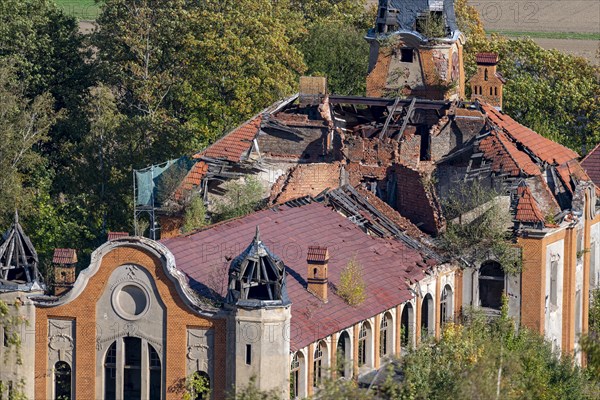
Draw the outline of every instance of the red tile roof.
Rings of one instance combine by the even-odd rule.
[[[479,64],[496,64],[498,61],[498,56],[496,53],[486,52],[476,53],[476,63]]]
[[[119,238],[124,237],[130,236],[128,232],[115,232],[109,231],[107,240],[109,241],[114,240]]]
[[[55,264],[73,264],[77,263],[77,255],[75,249],[65,248],[56,248],[54,251],[52,263]]]
[[[327,247],[315,246],[309,246],[308,248],[307,257],[307,261],[310,262],[323,262],[329,259],[328,251]]]
[[[194,155],[194,158],[206,157],[227,160],[233,162],[239,162],[243,154],[249,150],[252,145],[252,141],[260,129],[260,125],[262,120],[262,115],[259,115],[230,132],[204,150]]]
[[[583,167],[595,185],[600,187],[600,143],[594,149],[589,152],[581,162],[581,166]]]
[[[530,176],[541,175],[540,168],[532,161],[528,155],[518,150],[514,143],[508,139],[504,133],[495,131],[481,141],[479,145],[480,152],[483,152],[485,158],[492,161],[492,171],[497,172],[507,173],[513,176],[518,176],[522,173]]]
[[[277,210],[264,210],[239,219],[228,221],[190,235],[162,240],[174,255],[177,267],[189,276],[191,286],[201,292],[218,276],[224,281],[228,278],[226,273],[215,274],[215,268],[228,268],[230,260],[244,250],[254,237],[256,226],[260,226],[262,240],[273,253],[281,257],[288,269],[287,282],[288,293],[292,303],[291,336],[291,349],[295,351],[321,338],[348,327],[412,298],[406,282],[414,282],[424,277],[423,270],[426,266],[420,253],[397,240],[376,238],[368,235],[350,221],[331,209],[318,202],[294,208],[282,206]],[[316,244],[327,244],[330,256],[328,267],[329,289],[328,303],[324,304],[307,291],[306,258],[308,247]],[[362,267],[367,296],[366,301],[352,308],[336,295],[332,286],[339,284],[341,272],[352,257],[356,257]],[[219,287],[226,287],[226,282],[219,282]]]
[[[551,140],[544,137],[530,129],[518,123],[513,119],[507,115],[486,104],[482,104],[483,109],[487,115],[489,121],[505,132],[513,140],[526,148],[542,160],[550,164],[561,164],[579,157],[577,153]]]
[[[208,171],[208,164],[205,162],[200,160],[194,164],[188,173],[185,177],[180,185],[176,190],[174,196],[177,201],[182,197],[183,193],[187,191],[192,189],[200,184],[202,179]]]
[[[518,222],[539,223],[544,223],[545,219],[528,186],[524,183],[519,185],[517,192],[518,196],[517,210],[515,218]]]

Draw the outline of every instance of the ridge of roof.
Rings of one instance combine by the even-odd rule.
[[[481,107],[487,115],[490,122],[502,130],[514,140],[526,148],[546,163],[559,165],[563,163],[579,157],[577,153],[543,136],[519,123],[509,116],[497,110],[493,107],[485,103],[481,103]]]

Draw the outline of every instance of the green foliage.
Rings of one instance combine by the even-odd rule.
[[[196,372],[187,377],[185,383],[185,390],[182,397],[182,400],[193,400],[200,396],[203,398],[209,398],[211,392],[209,383],[206,377]]]
[[[516,273],[520,271],[521,265],[520,254],[513,244],[510,233],[511,216],[509,210],[503,208],[498,200],[499,193],[492,188],[485,187],[478,181],[466,183],[460,183],[452,188],[443,201],[445,216],[448,221],[446,232],[441,236],[440,241],[441,246],[452,258],[463,259],[469,262],[481,262],[491,256],[495,257],[507,273]]]
[[[323,379],[322,385],[317,389],[315,395],[311,398],[322,400],[336,400],[340,399],[351,400],[367,400],[374,399],[373,394],[363,389],[359,389],[357,383],[352,380],[339,380]]]
[[[365,286],[362,273],[362,267],[355,256],[349,260],[347,264],[341,272],[340,277],[340,282],[336,289],[337,294],[350,306],[354,307],[362,303],[366,299]]]
[[[587,357],[588,370],[590,374],[596,381],[600,383],[600,289],[597,288],[591,291],[590,295],[589,322],[588,326],[589,330],[589,334],[581,338],[581,346]]]
[[[436,399],[459,398],[486,399],[496,398],[505,399],[593,399],[596,394],[597,386],[586,378],[583,372],[573,364],[572,359],[565,355],[559,360],[549,344],[539,335],[522,328],[516,334],[513,321],[505,317],[488,323],[484,317],[475,313],[465,325],[447,324],[440,340],[435,346],[422,346],[412,352],[403,359],[404,381],[399,388],[401,399]]]
[[[258,388],[256,384],[256,377],[254,376],[250,378],[250,379],[247,385],[238,389],[237,388],[237,393],[230,393],[227,397],[228,400],[280,400],[280,396],[276,390],[268,391],[263,391]]]
[[[581,57],[577,57],[554,50],[544,50],[531,39],[509,39],[493,34],[490,39],[468,41],[465,56],[465,66],[466,76],[472,76],[476,70],[475,54],[483,50],[499,53],[498,69],[507,80],[503,94],[503,109],[516,120],[546,137],[573,149],[584,153],[592,149],[600,140],[600,83],[597,76],[600,70]]]
[[[324,22],[312,27],[300,46],[308,69],[307,74],[318,76],[326,76],[328,80],[328,92],[343,95],[364,95],[369,51],[368,45],[364,38],[364,31],[359,30],[352,26],[339,22]]]
[[[262,200],[264,190],[258,179],[252,176],[247,176],[241,181],[230,181],[225,184],[225,193],[222,199],[215,204],[215,208],[216,214],[215,219],[218,221],[244,216],[254,211],[259,207]]]
[[[53,109],[53,97],[47,93],[37,96],[31,100],[26,97],[24,91],[24,85],[17,81],[17,69],[5,59],[0,59],[0,97],[2,101],[0,105],[0,158],[0,222],[3,226],[8,225],[14,213],[15,207],[27,209],[31,206],[31,198],[34,188],[27,184],[29,174],[44,165],[44,161],[35,150],[36,146],[48,140],[48,133],[57,116]]]
[[[182,229],[182,232],[185,233],[189,232],[195,229],[201,228],[207,224],[206,214],[206,210],[202,196],[195,194],[192,198],[185,210],[184,221]]]
[[[444,18],[441,14],[431,12],[427,14],[426,13],[425,17],[417,19],[417,31],[424,35],[425,37],[430,38],[443,38],[447,35]]]

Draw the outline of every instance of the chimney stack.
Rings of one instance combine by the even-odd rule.
[[[71,289],[76,279],[76,273],[77,255],[74,249],[55,248],[52,262],[54,266],[54,295],[61,295]]]
[[[328,270],[327,272],[329,256],[327,247],[313,246],[309,246],[307,256],[307,269],[308,291],[318,297],[324,302],[328,302]]]

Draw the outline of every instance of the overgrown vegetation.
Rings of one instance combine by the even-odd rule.
[[[447,36],[446,28],[444,18],[442,13],[430,12],[424,16],[424,17],[417,19],[417,31],[423,35],[427,38],[442,38]]]
[[[214,219],[218,221],[244,216],[254,211],[259,207],[263,197],[264,190],[261,184],[255,176],[246,176],[243,180],[235,181],[230,181],[225,184],[225,193],[223,197],[219,202],[215,204],[215,215]]]
[[[207,220],[206,209],[202,196],[198,194],[194,194],[189,203],[185,209],[184,222],[182,228],[182,232],[185,233],[189,232],[195,229],[201,228],[207,224]]]
[[[185,390],[182,396],[182,400],[194,400],[200,398],[210,398],[210,394],[211,392],[209,382],[207,378],[199,373],[195,372],[187,377],[185,383]]]
[[[353,307],[360,305],[366,298],[365,283],[364,283],[362,267],[356,258],[356,256],[354,256],[341,271],[339,284],[336,288],[336,293],[349,305]]]
[[[587,357],[587,369],[589,373],[596,381],[600,382],[600,288],[596,288],[590,292],[589,322],[588,327],[589,331],[587,335],[581,338],[581,346]]]
[[[600,69],[581,57],[574,56],[555,50],[543,49],[530,38],[509,39],[496,33],[487,38],[480,17],[477,11],[464,0],[456,0],[455,7],[459,28],[469,36],[465,46],[465,75],[470,78],[476,71],[475,55],[479,52],[496,52],[499,56],[498,70],[507,80],[503,94],[503,110],[518,121],[545,136],[583,154],[591,150],[600,140]],[[467,86],[467,99],[471,89]]]
[[[498,191],[491,187],[487,187],[481,182],[475,180],[471,182],[461,182],[449,189],[449,193],[443,198],[443,207],[445,216],[448,222],[446,230],[440,239],[441,246],[452,258],[462,260],[468,263],[480,263],[490,258],[498,260],[506,273],[518,273],[521,267],[520,253],[513,243],[511,235],[511,216],[507,202],[503,202]]]

